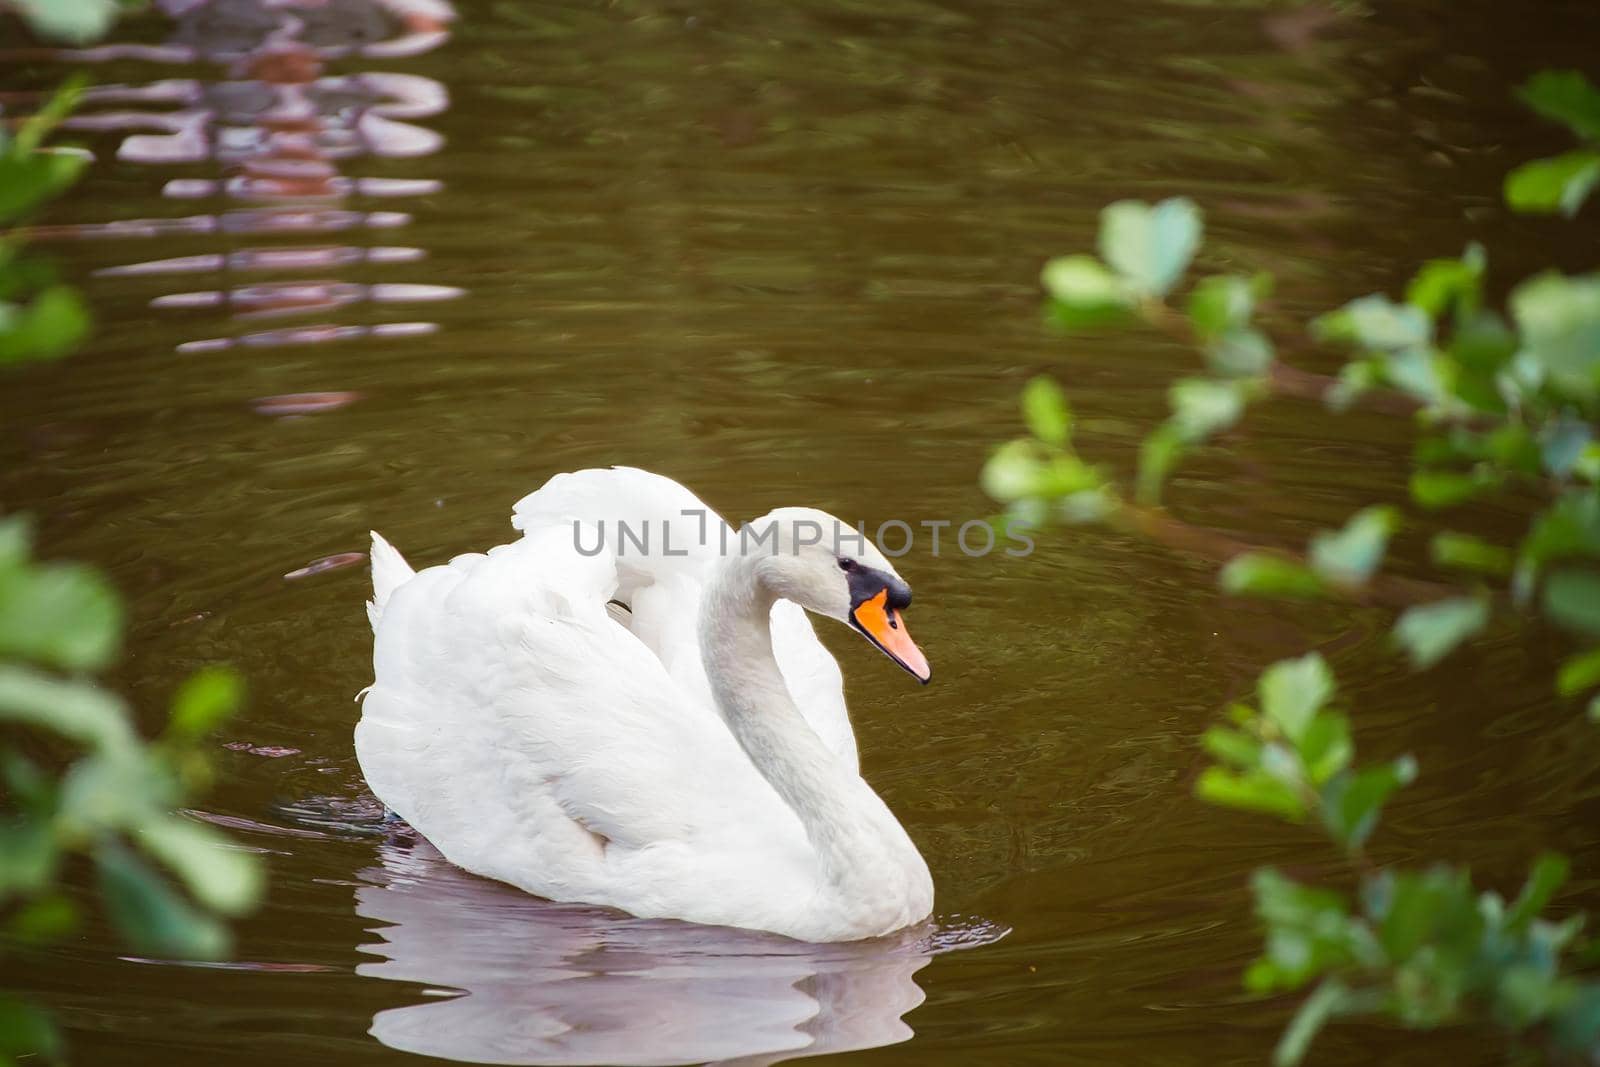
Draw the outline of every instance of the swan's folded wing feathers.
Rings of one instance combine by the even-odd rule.
[[[694,630],[703,587],[725,544],[736,547],[738,537],[722,535],[727,523],[688,489],[672,479],[630,466],[558,474],[514,505],[513,525],[532,538],[559,527],[571,541],[575,522],[583,525],[582,544],[618,552],[620,522],[636,532],[650,530],[656,553],[643,556],[630,551],[616,555],[618,597],[634,612],[627,627],[652,650],[680,687],[698,702],[709,704],[711,696]],[[843,695],[842,680],[837,664],[818,639],[801,606],[782,600],[773,609],[773,644],[784,678],[797,705],[826,745],[854,770],[858,768],[858,753]],[[665,555],[662,531],[670,526],[673,555]]]
[[[650,849],[738,838],[741,826],[761,826],[775,798],[715,714],[687,699],[648,649],[604,612],[615,579],[605,558],[576,555],[558,530],[421,572],[393,593],[375,641],[376,682],[365,703],[356,741],[363,768],[376,794],[459,865],[545,895],[591,898],[611,882],[604,868]]]

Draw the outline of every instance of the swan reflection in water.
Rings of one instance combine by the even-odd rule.
[[[382,959],[360,965],[358,974],[428,986],[426,1002],[380,1011],[369,1031],[390,1048],[452,1060],[496,1064],[696,1064],[715,1060],[764,1065],[798,1057],[877,1047],[907,1040],[913,1032],[901,1018],[925,999],[913,976],[936,954],[991,943],[1009,931],[980,920],[922,925],[890,938],[817,946],[762,933],[637,918],[590,906],[552,903],[456,869],[421,838],[396,838],[380,846],[381,866],[362,871],[356,913],[383,925],[371,928],[379,940],[360,949]]]

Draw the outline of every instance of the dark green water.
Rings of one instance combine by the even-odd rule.
[[[1016,432],[1015,394],[1042,369],[1069,386],[1087,450],[1122,468],[1194,354],[1155,335],[1063,340],[1041,327],[1035,276],[1046,257],[1087,247],[1107,200],[1190,194],[1208,211],[1207,268],[1272,269],[1284,321],[1402,281],[1415,262],[1484,240],[1500,287],[1547,263],[1593,265],[1595,225],[1510,219],[1497,196],[1505,169],[1564,143],[1518,110],[1509,89],[1536,68],[1593,63],[1600,27],[1590,5],[1410,2],[1304,10],[1257,3],[530,3],[466,3],[441,46],[414,56],[332,58],[324,74],[389,70],[447,89],[448,108],[401,121],[444,137],[367,126],[392,155],[343,154],[336,136],[296,153],[262,153],[263,131],[336,126],[361,106],[324,100],[317,116],[195,118],[199,147],[123,140],[159,129],[80,131],[100,162],[49,218],[51,250],[99,310],[100,332],[78,358],[7,375],[0,393],[0,502],[38,515],[43,545],[106,567],[132,602],[131,650],[119,676],[154,723],[169,688],[200,662],[237,663],[254,695],[218,750],[219,785],[204,806],[269,859],[271,899],[240,928],[239,965],[219,970],[126,960],[98,928],[4,980],[42,992],[69,1025],[79,1064],[413,1064],[385,1041],[464,1059],[528,1063],[552,1040],[602,1063],[803,1050],[813,1036],[882,1047],[839,1057],[859,1063],[1262,1064],[1293,1004],[1244,998],[1237,977],[1257,946],[1244,883],[1266,861],[1312,874],[1328,855],[1313,835],[1193,801],[1198,735],[1269,659],[1323,646],[1341,671],[1365,757],[1415,752],[1423,769],[1374,842],[1380,860],[1460,860],[1503,889],[1543,847],[1575,855],[1574,903],[1597,900],[1594,731],[1549,696],[1550,642],[1495,639],[1414,678],[1386,651],[1381,613],[1244,604],[1217,595],[1211,565],[1094,530],[1051,533],[1026,560],[912,553],[899,566],[917,588],[915,628],[939,681],[922,691],[853,638],[824,634],[843,664],[866,771],[930,859],[941,915],[1012,928],[1001,942],[927,959],[913,947],[814,954],[557,910],[457,874],[378,834],[351,748],[355,692],[370,680],[362,566],[283,577],[383,532],[419,563],[507,540],[510,503],[557,471],[622,462],[673,475],[735,519],[798,503],[870,520],[968,519],[989,513],[975,478],[988,447]],[[1247,539],[1290,545],[1366,503],[1403,496],[1409,427],[1279,401],[1183,473],[1170,496],[1176,513]],[[1355,1025],[1328,1034],[1314,1063],[1498,1063],[1494,1040]],[[238,176],[282,182],[296,159],[293,208],[406,213],[405,225],[288,233],[266,203],[167,185]],[[102,83],[305,77],[173,54],[96,64]],[[427,258],[258,270],[251,249],[419,248]],[[248,35],[251,6],[238,3],[178,34],[190,47]],[[438,330],[296,340],[260,331],[419,322]],[[66,64],[12,55],[0,89],[51,85]],[[182,273],[96,273],[138,262],[236,254]],[[212,96],[186,103],[96,104],[85,113],[217,110]],[[172,20],[149,13],[118,36],[152,44],[173,36]],[[345,394],[304,415],[262,399],[315,392]],[[336,176],[440,183],[355,191],[339,200]],[[72,227],[201,216],[175,232]],[[179,295],[241,289],[230,308]]]

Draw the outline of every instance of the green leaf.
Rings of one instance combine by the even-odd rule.
[[[1253,871],[1251,882],[1259,917],[1272,926],[1289,925],[1318,925],[1326,914],[1344,915],[1349,912],[1343,896],[1334,891],[1300,884],[1284,876],[1273,868],[1267,867]]]
[[[1234,772],[1215,765],[1204,768],[1196,784],[1196,793],[1199,798],[1215,805],[1279,816],[1295,821],[1301,821],[1306,815],[1305,805],[1296,792],[1279,780],[1261,771]]]
[[[1589,423],[1568,413],[1563,414],[1546,425],[1541,435],[1539,445],[1540,460],[1545,471],[1558,478],[1565,478],[1572,473],[1591,443],[1593,431]]]
[[[1513,579],[1513,594],[1518,604],[1526,604],[1531,597],[1540,570],[1553,561],[1570,558],[1600,558],[1600,493],[1591,487],[1568,489],[1542,512],[1536,515],[1521,546]]]
[[[0,996],[0,1063],[31,1062],[26,1057],[41,1057],[50,1062],[60,1062],[64,1050],[61,1035],[48,1014],[36,1006],[8,996]]]
[[[1391,353],[1426,346],[1432,339],[1432,324],[1427,313],[1419,307],[1395,303],[1385,296],[1375,294],[1356,299],[1338,310],[1319,317],[1312,324],[1313,335],[1323,341],[1352,344],[1367,350]]]
[[[1025,500],[1050,500],[1103,489],[1105,484],[1103,475],[1096,469],[1085,464],[1074,455],[1062,453],[1044,454],[1032,439],[1018,439],[1003,445],[990,457],[980,476],[980,485],[995,499],[1008,503]]]
[[[1446,530],[1435,535],[1430,544],[1430,558],[1438,566],[1468,571],[1494,577],[1504,576],[1511,571],[1512,555],[1508,549],[1471,535]]]
[[[14,0],[20,13],[34,31],[45,37],[80,45],[99,39],[107,33],[121,8],[116,0]]]
[[[1059,385],[1050,377],[1038,376],[1029,381],[1022,392],[1022,410],[1029,429],[1037,438],[1051,445],[1061,446],[1067,443],[1071,433],[1072,415],[1065,396]]]
[[[1090,332],[1101,332],[1111,329],[1125,327],[1139,321],[1133,304],[1078,305],[1069,304],[1058,299],[1048,299],[1045,308],[1045,324],[1056,331],[1068,334],[1078,334]]]
[[[1197,283],[1189,299],[1189,316],[1196,335],[1203,344],[1210,368],[1224,377],[1253,377],[1265,373],[1276,357],[1271,342],[1264,334],[1249,325],[1257,300],[1271,289],[1271,276],[1262,274],[1252,278],[1229,275],[1210,276]]]
[[[1165,481],[1185,453],[1186,445],[1177,427],[1169,421],[1158,427],[1146,436],[1141,443],[1137,479],[1136,498],[1141,504],[1154,505],[1159,503]]]
[[[1270,368],[1276,357],[1271,341],[1257,329],[1242,327],[1227,332],[1205,346],[1208,367],[1216,373],[1228,377],[1255,377],[1265,374]]]
[[[1551,271],[1518,285],[1510,295],[1510,307],[1523,339],[1522,355],[1536,362],[1555,384],[1583,398],[1594,397],[1600,384],[1600,275],[1569,277]]]
[[[11,141],[11,155],[26,155],[35,153],[41,146],[45,137],[76,109],[86,90],[89,80],[86,72],[78,71],[69,76],[42,106],[24,120]]]
[[[1352,359],[1341,367],[1336,382],[1325,394],[1325,402],[1328,409],[1337,413],[1347,412],[1360,396],[1382,383],[1383,378],[1381,361],[1371,358]]]
[[[1570,1003],[1573,983],[1571,979],[1542,966],[1530,963],[1510,962],[1499,969],[1493,991],[1495,1021],[1509,1030],[1520,1031],[1549,1019],[1559,1005]]]
[[[1247,595],[1309,599],[1323,596],[1328,591],[1321,578],[1313,571],[1296,561],[1276,555],[1259,552],[1248,552],[1232,558],[1219,573],[1219,584],[1223,591],[1232,595]]]
[[[27,562],[31,552],[32,536],[31,522],[26,516],[15,515],[0,518],[0,572],[20,567]]]
[[[251,910],[259,901],[264,885],[263,871],[257,857],[234,847],[226,837],[211,828],[177,815],[162,814],[139,823],[136,833],[137,842],[150,854],[161,861],[178,874],[198,902],[213,911],[228,915],[239,915]]]
[[[1396,388],[1405,392],[1427,405],[1444,405],[1453,401],[1454,368],[1448,359],[1431,347],[1417,346],[1386,354],[1382,365],[1383,377]]]
[[[1406,293],[1406,303],[1419,308],[1436,318],[1454,308],[1459,314],[1468,315],[1476,311],[1481,300],[1482,282],[1486,267],[1486,256],[1481,244],[1471,243],[1459,259],[1436,259],[1427,261],[1409,284]]]
[[[217,920],[199,911],[182,898],[169,883],[131,852],[115,842],[106,842],[96,850],[95,858],[99,872],[102,894],[111,919],[136,951],[156,956],[189,959],[220,959],[227,955],[230,943],[227,931]]]
[[[119,646],[122,621],[121,607],[115,592],[94,569],[78,564],[58,563],[0,571],[0,653],[71,670],[97,670],[109,665]]]
[[[76,152],[44,151],[27,154],[10,153],[0,154],[0,225],[11,223],[43,203],[58,196],[77,180],[87,166],[88,158]]]
[[[1152,206],[1143,202],[1128,200],[1111,204],[1102,211],[1099,246],[1102,259],[1138,290],[1158,298],[1164,297],[1182,276],[1199,246],[1202,230],[1201,214],[1195,204],[1186,198],[1171,198]]]
[[[14,664],[0,664],[0,720],[51,731],[75,742],[101,750],[124,750],[133,747],[135,739],[125,707],[115,695],[87,683],[62,681]]]
[[[1497,487],[1500,483],[1499,475],[1488,469],[1476,468],[1468,472],[1450,470],[1426,469],[1414,471],[1409,482],[1410,496],[1419,506],[1433,511],[1459,505]]]
[[[1551,1024],[1553,1040],[1556,1047],[1573,1056],[1580,1057],[1600,1043],[1600,984],[1590,981],[1580,985],[1557,1012]]]
[[[0,902],[14,895],[31,896],[46,890],[56,876],[61,854],[53,829],[46,821],[30,820],[0,822]]]
[[[1562,665],[1557,675],[1557,692],[1564,697],[1571,697],[1600,684],[1600,648],[1593,648],[1568,658]]]
[[[1600,483],[1600,443],[1590,442],[1582,450],[1575,461],[1570,472],[1574,476],[1592,485]]]
[[[1543,455],[1539,444],[1527,428],[1519,424],[1512,423],[1495,428],[1484,439],[1488,458],[1503,470],[1527,475],[1531,477],[1541,474],[1543,470]]]
[[[61,782],[56,821],[63,831],[75,838],[97,837],[135,825],[163,810],[175,806],[182,798],[181,783],[165,762],[146,749],[135,748],[129,751],[94,753],[80,759],[70,767]]]
[[[1041,285],[1052,298],[1071,308],[1089,310],[1125,308],[1133,302],[1134,295],[1126,281],[1092,256],[1084,253],[1050,259],[1041,271]]]
[[[1416,762],[1409,756],[1394,761],[1339,775],[1330,780],[1322,789],[1322,812],[1325,825],[1342,846],[1349,850],[1359,848],[1375,828],[1382,806],[1396,789],[1413,781],[1416,774]]]
[[[1352,934],[1348,909],[1343,896],[1332,891],[1298,884],[1270,868],[1258,868],[1251,877],[1257,916],[1267,928],[1266,955],[1247,972],[1247,984],[1256,992],[1297,988],[1327,969],[1342,966],[1352,958]]]
[[[35,944],[56,940],[72,932],[78,925],[78,914],[72,902],[61,893],[50,892],[27,902],[8,919],[5,925],[5,933],[21,942]]]
[[[1278,726],[1285,736],[1298,745],[1302,741],[1316,714],[1332,697],[1334,692],[1334,678],[1321,654],[1312,652],[1298,658],[1275,662],[1263,672],[1258,682],[1258,692],[1263,714]]]
[[[13,307],[0,337],[0,364],[28,361],[42,361],[60,358],[75,349],[89,333],[90,320],[87,308],[74,290],[65,286],[54,286],[43,291],[30,303],[18,310]]]
[[[1543,606],[1546,615],[1562,627],[1592,635],[1600,635],[1600,574],[1590,571],[1562,570],[1551,574],[1544,585]]]
[[[1578,70],[1543,70],[1532,76],[1517,95],[1541,116],[1566,126],[1582,140],[1600,141],[1600,91]]]
[[[1366,897],[1370,911],[1380,924],[1379,935],[1386,952],[1394,963],[1405,963],[1415,954],[1436,951],[1429,946],[1441,942],[1473,943],[1481,936],[1482,920],[1473,888],[1464,870],[1437,866],[1421,871],[1387,869],[1373,878]],[[1402,1004],[1401,1016],[1417,1023],[1429,1018],[1415,1007],[1408,1013]]]
[[[4,785],[10,792],[15,806],[26,810],[31,814],[45,815],[53,802],[54,782],[36,762],[19,752],[8,749],[0,749],[0,785]]]
[[[1346,769],[1354,754],[1348,721],[1344,716],[1330,711],[1321,711],[1313,717],[1297,745],[1304,776],[1314,785],[1320,786]]]
[[[1189,316],[1196,335],[1203,340],[1215,339],[1250,323],[1258,299],[1270,290],[1271,275],[1259,275],[1252,279],[1234,275],[1218,275],[1204,278],[1195,285],[1188,302]]]
[[[1349,1007],[1352,999],[1348,987],[1337,978],[1329,978],[1322,982],[1300,1006],[1276,1046],[1273,1055],[1274,1067],[1294,1067],[1302,1062],[1316,1036],[1327,1023]]]
[[[210,733],[234,714],[242,702],[243,681],[232,669],[212,665],[195,672],[184,681],[175,696],[169,722],[169,732],[181,737],[196,738]]]
[[[1519,339],[1504,319],[1496,312],[1480,309],[1470,314],[1459,317],[1448,345],[1448,353],[1462,368],[1474,374],[1490,378],[1500,374],[1515,355],[1519,344]]]
[[[1407,654],[1414,670],[1426,669],[1445,657],[1459,644],[1484,629],[1489,619],[1489,603],[1482,595],[1450,598],[1409,608],[1401,615],[1394,628],[1394,638]]]
[[[1309,559],[1312,569],[1323,579],[1333,584],[1360,585],[1366,582],[1382,562],[1388,541],[1399,522],[1398,512],[1392,507],[1374,506],[1359,511],[1337,532],[1319,531],[1312,537],[1309,548]]]
[[[1004,444],[991,455],[980,474],[980,485],[989,496],[1004,503],[1026,498],[1035,493],[1040,480],[1041,459],[1032,441],[1018,439]]]
[[[1245,387],[1239,382],[1205,378],[1190,378],[1177,381],[1169,388],[1169,402],[1173,412],[1171,423],[1185,443],[1198,443],[1235,424],[1243,413],[1246,399]]]
[[[1524,930],[1539,916],[1557,891],[1566,881],[1570,872],[1570,862],[1565,856],[1548,851],[1537,858],[1518,897],[1508,910],[1505,919],[1505,926],[1512,931]]]
[[[1517,167],[1507,175],[1504,184],[1504,193],[1507,204],[1514,210],[1523,213],[1576,215],[1600,179],[1600,151],[1580,150],[1549,158],[1534,160]]]
[[[1241,769],[1258,767],[1261,757],[1262,745],[1258,739],[1240,731],[1214,725],[1202,735],[1201,743],[1204,749],[1214,757]]]

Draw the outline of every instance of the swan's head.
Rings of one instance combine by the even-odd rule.
[[[911,589],[885,556],[857,528],[815,508],[781,508],[751,522],[743,539],[744,552],[759,554],[762,581],[774,594],[797,603],[808,610],[848,624],[925,685],[932,675],[928,662],[909,635],[902,614],[912,600]]]

